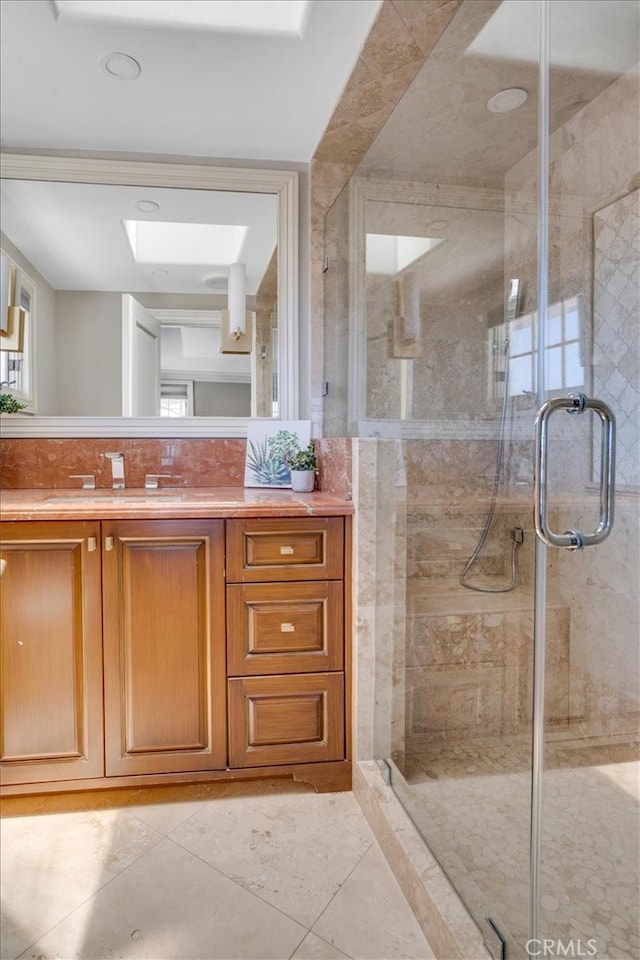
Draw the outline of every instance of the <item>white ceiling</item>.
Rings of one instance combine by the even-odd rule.
[[[471,0],[460,7],[447,27],[446,34],[426,60],[411,85],[372,144],[358,170],[366,176],[502,188],[506,171],[535,149],[538,139],[538,36],[539,0]],[[637,63],[639,54],[640,6],[637,0],[552,0],[550,30],[550,128],[554,132],[605,90],[616,78]],[[512,88],[522,89],[529,95],[524,105],[508,113],[489,113],[486,102],[502,90]]]
[[[178,222],[236,224],[249,227],[239,257],[247,266],[246,285],[249,296],[256,293],[275,249],[277,236],[277,199],[275,195],[53,182],[0,180],[1,221],[2,230],[54,289],[195,294],[217,293],[226,294],[229,265],[212,263],[178,264],[135,264],[123,222],[132,219]],[[156,202],[159,208],[155,213],[141,213],[134,206],[140,200]]]
[[[353,68],[382,0],[311,0],[302,36],[268,35],[186,25],[178,29],[162,24],[75,18],[63,12],[56,20],[55,5],[47,0],[2,0],[1,73],[0,103],[3,147],[127,152],[309,163]],[[102,58],[115,51],[132,57],[142,66],[140,78],[128,82],[108,76],[98,67]],[[163,5],[175,8],[194,6],[183,0]],[[198,7],[216,6],[208,0],[199,0]],[[248,0],[235,0],[238,7]]]
[[[276,4],[287,14],[300,7],[303,35],[286,35],[268,0],[257,5],[270,11],[270,30],[257,35],[231,23],[215,28],[200,22],[210,15],[233,15],[256,4],[235,0],[231,5],[209,0],[140,3],[110,0],[101,16],[102,3],[92,2],[88,20],[73,2],[2,0],[0,111],[1,144],[6,149],[96,152],[269,161],[308,162],[321,138],[379,8],[381,0],[283,0]],[[247,264],[247,294],[255,295],[276,245],[276,197],[55,183],[2,182],[2,230],[56,289],[91,289],[184,294],[212,292],[204,280],[214,274],[223,278],[213,291],[225,294],[228,266],[212,264],[135,266],[121,221],[131,218],[248,225],[249,230],[240,259]],[[140,77],[129,82],[109,76],[99,65],[111,53],[127,54],[141,65]],[[148,20],[150,12],[161,16],[187,14],[181,28]],[[139,214],[133,206],[141,198],[159,203],[158,214]],[[113,19],[113,14],[133,14],[134,21]]]

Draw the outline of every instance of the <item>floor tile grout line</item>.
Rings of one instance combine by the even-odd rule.
[[[367,848],[334,895],[319,914],[310,930],[311,933],[328,943],[335,949],[344,953],[340,948],[315,931],[315,927],[340,891],[373,848],[378,849],[386,863],[387,863],[392,874],[394,874],[374,836]],[[435,955],[427,936],[423,930],[424,939],[428,944],[431,951]],[[403,892],[402,896],[414,916],[416,916]],[[362,957],[357,960],[371,960],[371,958]],[[351,960],[356,960],[349,955],[344,955]],[[398,882],[394,875],[394,879],[397,885]]]
[[[297,951],[298,951],[304,942],[312,931],[311,930],[307,930],[304,935],[301,939],[296,945],[286,960],[293,960]],[[320,939],[329,946],[333,946],[324,938],[320,937],[316,934],[313,934],[319,939]],[[347,954],[344,954],[345,960],[352,960],[354,959]],[[334,947],[332,949],[340,949]],[[344,953],[343,950],[339,952]]]
[[[133,860],[117,874],[113,876],[84,900],[76,905],[69,913],[59,919],[53,926],[43,933],[16,956],[13,960],[29,960],[28,951],[32,950],[42,938],[52,933],[62,924],[72,917],[80,908],[84,906],[116,880],[124,875],[129,868],[158,845],[157,843],[143,852]],[[227,880],[237,885],[246,892],[251,894],[262,903],[279,913],[287,919],[299,926],[305,931],[300,941],[301,944],[311,930],[304,924],[287,914],[279,908],[268,902],[230,877],[177,842],[167,835],[159,834],[160,841],[167,840]],[[179,958],[179,960],[189,960],[189,958]]]
[[[343,887],[348,881],[353,874],[355,870],[359,867],[363,860],[373,847],[377,845],[375,838],[372,838],[357,862],[342,882],[328,902],[318,915],[311,926],[310,931],[315,933],[314,929],[317,924]],[[341,949],[339,947],[335,947],[335,944],[330,944],[337,949]],[[315,935],[320,936],[320,934]]]
[[[315,933],[313,934],[317,939],[321,940],[329,946],[343,954],[345,960],[355,960],[351,955],[344,952],[334,945],[329,943],[326,939]],[[309,934],[314,932],[310,930],[305,933],[304,936],[289,955],[288,960],[293,960],[295,955],[309,935]]]
[[[312,930],[306,924],[286,913],[286,912],[240,882],[227,874],[219,868],[209,862],[168,834],[165,838],[171,842],[182,851],[193,857],[225,879],[234,884],[247,893],[250,894],[265,905],[279,913],[287,919],[306,930],[305,936]]]
[[[226,879],[236,884],[240,888],[256,897],[259,901],[272,908],[291,921],[306,929],[306,933],[302,939],[304,940],[308,933],[313,932],[313,928],[327,908],[369,851],[376,843],[374,836],[368,840],[368,845],[357,861],[317,916],[311,925],[309,926],[292,916],[240,882],[227,874],[218,867],[205,860],[170,835],[166,835],[165,839],[169,840],[182,850],[191,855]]]
[[[207,806],[214,801],[204,801],[204,805],[200,805],[166,833],[158,829],[142,817],[134,807],[127,807],[125,812],[133,814],[133,819],[142,825],[151,834],[153,841],[151,845],[139,853],[125,866],[95,889],[92,893],[77,904],[47,930],[43,932],[17,955],[17,959],[26,958],[42,938],[51,934],[61,925],[108,887],[115,880],[126,875],[128,870],[148,853],[155,849],[162,840],[167,840],[188,855],[213,870],[219,876],[230,881],[255,897],[258,902],[275,911],[304,931],[291,956],[295,953],[310,933],[332,946],[325,938],[314,932],[314,927],[367,855],[376,844],[375,838],[370,834],[365,838],[366,846],[340,883],[325,905],[319,912],[311,924],[297,919],[246,886],[180,843],[172,834],[198,815]],[[71,816],[80,819],[89,813],[102,811],[72,811]],[[351,960],[350,955],[334,946],[347,960]],[[118,808],[115,812],[117,818],[122,811]]]
[[[81,908],[87,904],[126,872],[140,857],[136,857],[134,861],[117,874],[111,877],[107,882],[102,885],[89,896],[79,903],[63,917],[55,923],[52,927],[42,934],[19,954],[13,960],[30,960],[25,955],[27,951],[32,950],[43,937],[47,936],[68,920]],[[143,854],[149,851],[144,851]]]
[[[61,924],[70,918],[77,910],[85,905],[99,893],[106,888],[115,880],[122,875],[142,857],[164,839],[164,835],[148,824],[141,821],[139,817],[134,817],[148,829],[157,834],[158,838],[151,846],[142,851],[120,870],[98,886],[92,893],[79,902],[66,914],[40,935],[13,959],[19,960],[43,938],[51,933]],[[69,815],[81,817],[89,813],[94,813],[103,811],[71,811]],[[11,818],[11,822],[18,820],[29,820],[29,815],[21,818]],[[44,814],[42,818],[58,816],[58,812],[51,814]],[[4,956],[1,960],[5,960]]]

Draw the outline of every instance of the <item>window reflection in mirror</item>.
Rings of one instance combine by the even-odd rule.
[[[10,395],[20,404],[22,409],[31,413],[37,410],[33,369],[33,322],[36,306],[36,284],[6,251],[3,247],[1,252],[8,267],[7,300],[2,309],[12,307],[18,309],[19,313],[7,311],[7,324],[0,337],[0,374],[1,392]]]
[[[34,370],[28,351],[18,358],[22,381],[36,385],[37,405],[29,408],[43,416],[113,417],[127,414],[123,337],[124,298],[132,298],[159,332],[157,381],[151,407],[144,408],[144,415],[223,417],[277,416],[277,372],[274,364],[278,311],[278,196],[267,193],[103,184],[3,179],[2,184],[2,246],[26,277],[33,278],[32,329],[51,346]],[[220,353],[221,312],[227,308],[227,281],[231,262],[246,263],[247,310],[252,318],[252,353],[235,355]],[[153,236],[144,235],[149,227],[160,229],[163,249],[153,249]],[[221,238],[203,228],[214,224],[228,228]],[[172,241],[173,226],[180,225],[180,235]],[[145,382],[152,373],[146,368],[141,375]],[[190,225],[197,225],[196,235],[188,233]],[[5,367],[9,356],[2,352]]]

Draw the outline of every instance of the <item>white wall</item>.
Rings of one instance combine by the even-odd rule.
[[[122,298],[119,293],[59,291],[55,294],[56,322],[56,338],[60,346],[56,354],[57,400],[55,416],[119,416],[122,411],[122,335],[121,327]]]
[[[202,381],[194,381],[194,416],[230,416],[234,417],[251,415],[251,385],[247,383],[225,383]]]
[[[55,411],[56,386],[55,367],[56,340],[55,331],[55,292],[43,277],[4,233],[0,233],[0,244],[9,257],[36,283],[36,292],[34,316],[34,369],[35,395],[38,415],[52,415]]]

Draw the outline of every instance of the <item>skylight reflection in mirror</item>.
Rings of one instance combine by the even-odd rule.
[[[134,259],[137,263],[189,264],[211,266],[228,266],[240,259],[242,247],[249,228],[245,225],[180,223],[170,222],[124,220],[124,226]]]

